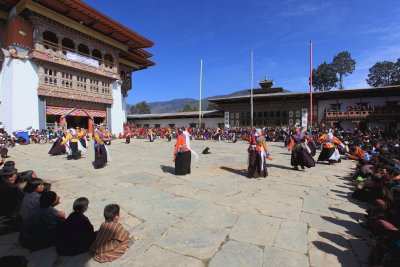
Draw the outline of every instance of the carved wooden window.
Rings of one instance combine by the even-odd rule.
[[[89,49],[85,44],[79,44],[78,47],[78,53],[86,56],[90,56]]]
[[[114,65],[114,61],[112,55],[108,54],[105,54],[104,57],[104,64],[106,68],[112,69]]]
[[[98,93],[99,91],[99,81],[95,79],[91,78],[90,79],[90,87],[89,85],[90,92],[94,92]]]
[[[99,50],[95,49],[93,49],[92,52],[92,58],[96,59],[100,61],[102,61],[102,54]]]
[[[110,94],[110,83],[108,82],[102,81],[101,84],[102,85],[101,88],[101,93],[104,94]]]
[[[51,49],[54,51],[58,51],[59,47],[58,46],[58,38],[56,34],[50,31],[47,31],[43,32],[43,46],[47,49]]]
[[[53,69],[49,68],[44,68],[44,74],[42,78],[42,80],[43,84],[52,85],[54,86],[57,85],[57,71]]]
[[[73,75],[71,73],[63,72],[61,74],[61,87],[66,88],[72,88],[73,84]]]
[[[72,40],[68,38],[63,38],[61,43],[62,45],[62,50],[65,55],[67,51],[74,52],[75,52],[75,45],[73,41],[74,40]]]
[[[87,86],[86,85],[86,78],[82,76],[77,76],[77,81],[76,85],[77,89],[82,90],[86,90]]]

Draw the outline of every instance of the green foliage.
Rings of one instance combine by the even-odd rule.
[[[350,53],[346,51],[344,51],[334,56],[332,64],[337,74],[339,74],[339,89],[344,89],[343,84],[343,76],[347,76],[347,75],[352,73],[355,69],[356,62],[353,58],[352,60]]]
[[[182,112],[198,111],[198,107],[194,105],[186,104],[183,108]]]
[[[329,64],[325,62],[321,63],[315,70],[314,68],[312,73],[313,77],[313,86],[315,91],[327,91],[336,86],[338,80],[335,69],[332,64]]]
[[[378,87],[396,85],[400,85],[400,58],[396,63],[388,61],[378,62],[373,65],[369,70],[368,79],[366,80],[369,85],[373,87]]]
[[[211,102],[210,101],[206,109],[207,111],[212,110],[218,110],[219,108],[220,107],[216,104]]]
[[[132,106],[130,110],[130,113],[133,114],[149,114],[151,113],[150,106],[146,103],[148,102],[143,101],[138,103],[137,104]]]

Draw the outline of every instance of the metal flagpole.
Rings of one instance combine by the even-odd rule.
[[[310,128],[311,130],[309,131],[312,131],[313,113],[313,104],[312,87],[312,83],[313,79],[312,74],[312,40],[310,40]]]
[[[202,118],[201,114],[202,108],[202,79],[202,66],[203,62],[201,59],[200,64],[200,90],[199,107],[199,129],[201,128]]]
[[[251,50],[251,80],[250,84],[251,94],[251,127],[252,129],[254,125],[253,122],[253,50]]]

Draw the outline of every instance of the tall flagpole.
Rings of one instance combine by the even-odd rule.
[[[199,107],[199,129],[201,128],[202,122],[202,115],[201,117],[202,105],[201,107],[202,103],[202,68],[203,60],[201,60],[200,63],[200,90]]]
[[[251,79],[250,83],[251,95],[251,127],[252,129],[254,125],[253,122],[253,50],[251,50]]]
[[[313,113],[313,104],[312,87],[312,83],[313,79],[312,74],[312,40],[310,40],[310,84],[309,82],[310,86],[310,129],[312,129]]]

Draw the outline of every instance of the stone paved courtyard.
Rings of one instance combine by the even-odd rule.
[[[345,160],[334,166],[319,164],[314,168],[303,171],[290,171],[290,155],[281,143],[270,143],[269,147],[273,158],[269,163],[269,176],[265,179],[246,179],[247,144],[201,141],[193,141],[192,145],[199,154],[208,145],[212,154],[200,156],[199,162],[192,161],[192,174],[182,177],[173,175],[172,153],[174,142],[168,143],[162,140],[151,143],[146,140],[134,140],[128,145],[117,139],[110,148],[112,161],[105,169],[96,170],[91,166],[94,155],[91,142],[89,152],[79,161],[68,161],[65,156],[47,156],[49,145],[33,145],[16,147],[9,152],[20,171],[33,168],[40,177],[52,183],[52,189],[61,196],[61,203],[57,208],[70,214],[74,199],[85,195],[91,201],[87,213],[96,230],[103,221],[103,210],[106,204],[117,203],[122,207],[121,221],[139,240],[134,243],[123,257],[110,264],[99,264],[90,259],[89,253],[73,257],[59,257],[53,248],[30,253],[17,243],[18,233],[0,237],[0,255],[26,255],[30,262],[42,266],[169,266],[173,267],[184,266],[283,266],[287,267],[320,266],[366,266],[369,248],[366,241],[367,235],[357,222],[363,215],[366,208],[355,202],[350,202],[348,195],[352,188],[346,177],[355,163]]]

